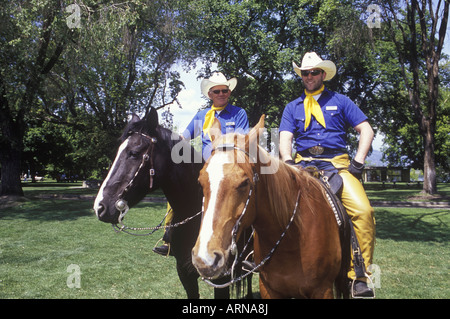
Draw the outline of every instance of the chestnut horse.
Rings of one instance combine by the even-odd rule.
[[[270,155],[258,145],[260,132],[264,125],[264,115],[246,137],[238,134],[220,135],[219,122],[215,122],[211,130],[213,142],[213,153],[201,171],[199,179],[204,195],[204,214],[199,235],[192,251],[192,262],[202,277],[214,279],[227,272],[229,263],[236,253],[234,243],[239,237],[243,229],[253,226],[255,230],[254,245],[254,258],[260,273],[260,292],[262,298],[334,298],[334,290],[337,297],[348,298],[347,275],[350,259],[349,255],[350,245],[348,241],[342,242],[335,215],[321,183],[304,170],[296,168],[282,162]]]

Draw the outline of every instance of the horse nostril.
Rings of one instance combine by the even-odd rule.
[[[98,217],[103,217],[103,215],[104,215],[106,211],[105,207],[101,204],[99,204],[96,210],[96,212]]]
[[[223,254],[220,252],[214,252],[215,257],[216,256],[213,264],[213,268],[215,268],[222,267],[223,263]]]

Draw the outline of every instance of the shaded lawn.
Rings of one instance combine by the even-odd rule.
[[[90,299],[105,298],[185,298],[185,293],[177,277],[174,257],[167,258],[154,254],[151,250],[162,236],[162,230],[149,237],[137,237],[114,233],[110,225],[98,221],[91,208],[92,201],[68,200],[24,200],[0,207],[0,298],[86,298]],[[450,210],[440,209],[376,208],[377,230],[377,239],[374,262],[379,267],[381,288],[377,289],[377,298],[450,298],[450,292],[448,275],[450,255],[448,226],[450,222]],[[163,216],[166,208],[164,203],[142,203],[128,213],[127,224],[139,227],[157,225]],[[67,267],[73,264],[78,265],[81,272],[81,288],[69,288],[67,282],[70,274]],[[213,298],[213,289],[199,280],[202,298]],[[258,291],[258,276],[254,276],[254,291]]]
[[[115,233],[110,225],[98,221],[91,208],[92,202],[84,201],[37,200],[32,200],[0,211],[0,221],[2,228],[0,235],[0,298],[185,298],[185,293],[178,279],[174,257],[166,258],[155,254],[151,250],[162,236],[162,230],[149,237],[137,237]],[[130,211],[128,221],[136,226],[153,226],[158,224],[163,216],[166,207],[164,203],[151,204],[145,203]],[[67,267],[73,264],[79,266],[81,273],[81,288],[68,288],[67,281],[71,274]],[[202,297],[211,298],[212,289],[204,286]]]
[[[440,209],[376,208],[375,212],[377,223],[376,227],[377,231],[374,263],[380,267],[381,275],[381,288],[377,290],[377,296],[381,298],[432,298],[445,299],[450,298],[450,283],[449,279],[450,261],[449,236],[450,210]]]

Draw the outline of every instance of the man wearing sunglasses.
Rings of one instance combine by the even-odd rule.
[[[202,94],[212,100],[212,106],[199,111],[188,125],[183,134],[185,138],[190,139],[201,135],[202,139],[202,143],[203,157],[206,161],[209,157],[211,153],[211,138],[209,132],[215,117],[221,122],[221,129],[223,134],[234,132],[245,134],[248,132],[249,124],[245,110],[229,103],[230,96],[237,84],[237,78],[228,79],[220,72],[214,72],[210,78],[201,80],[201,90]]]
[[[372,263],[375,238],[375,224],[373,211],[364,189],[360,181],[366,157],[370,149],[374,134],[366,116],[348,97],[329,90],[322,83],[332,79],[336,73],[336,66],[332,61],[322,60],[314,51],[305,54],[300,68],[293,62],[294,71],[301,77],[305,89],[301,96],[287,105],[284,110],[280,126],[280,156],[283,161],[304,167],[311,166],[328,173],[338,173],[342,180],[343,186],[338,193],[345,208],[353,223],[366,269]],[[348,275],[352,283],[352,295],[356,297],[374,297],[374,291],[367,286],[367,278],[358,271],[359,277],[355,273],[353,263]],[[351,162],[347,153],[347,129],[352,126],[359,134],[359,142],[357,151]],[[292,156],[292,144],[294,140],[296,150],[294,160]]]

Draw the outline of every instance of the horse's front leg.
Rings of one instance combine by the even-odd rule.
[[[230,299],[230,292],[228,287],[224,288],[214,288],[214,298],[217,299]],[[224,284],[230,281],[231,280],[230,276],[227,276],[213,280],[213,283],[216,284]]]
[[[188,299],[200,299],[198,281],[199,274],[195,271],[192,271],[193,265],[192,267],[186,266],[187,262],[185,259],[181,260],[177,260],[177,270],[179,278],[187,294]]]
[[[283,297],[283,296],[268,287],[260,277],[259,284],[260,290],[260,294],[262,299],[282,299]]]

